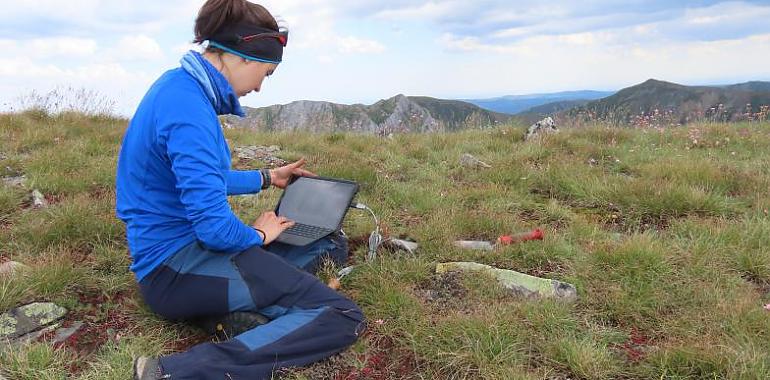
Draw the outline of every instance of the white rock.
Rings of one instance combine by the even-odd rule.
[[[47,207],[48,203],[44,196],[39,190],[35,189],[32,191],[33,205],[34,207],[39,208]]]

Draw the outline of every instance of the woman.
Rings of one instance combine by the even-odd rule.
[[[325,255],[340,262],[346,257],[347,245],[338,233],[305,247],[291,247],[271,242],[294,223],[271,212],[264,213],[250,226],[241,222],[230,209],[226,196],[258,192],[272,186],[284,189],[292,175],[313,175],[304,169],[305,159],[274,170],[230,171],[230,152],[216,116],[226,114],[244,115],[237,98],[261,89],[263,79],[273,73],[281,61],[288,35],[264,7],[241,0],[209,0],[203,5],[195,22],[195,43],[208,43],[204,54],[189,52],[181,59],[181,67],[164,73],[151,87],[140,104],[126,131],[119,157],[117,175],[117,216],[126,223],[129,248],[133,261],[131,269],[135,274],[144,300],[153,311],[171,320],[213,317],[235,312],[260,313],[270,322],[249,329],[222,343],[203,343],[184,352],[158,358],[138,358],[134,364],[134,379],[269,379],[276,369],[307,364],[337,353],[353,343],[364,326],[364,315],[354,303],[332,290],[311,274]]]

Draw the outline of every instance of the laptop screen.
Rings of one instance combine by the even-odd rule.
[[[296,222],[335,230],[339,225],[357,191],[357,185],[354,183],[306,177],[300,177],[286,188],[278,208],[277,214],[288,218]]]

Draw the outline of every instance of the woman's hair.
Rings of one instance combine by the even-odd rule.
[[[278,24],[276,20],[263,6],[244,0],[207,0],[205,4],[201,7],[196,20],[194,29],[195,35],[194,43],[201,43],[217,33],[223,26],[240,22],[252,23],[257,26],[277,31],[279,30]]]

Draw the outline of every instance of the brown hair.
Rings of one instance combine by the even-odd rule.
[[[208,39],[218,31],[225,25],[245,21],[261,27],[267,28],[278,31],[278,24],[275,18],[263,6],[244,0],[207,0],[200,10],[196,19],[194,28],[195,38],[193,42],[199,44]]]

